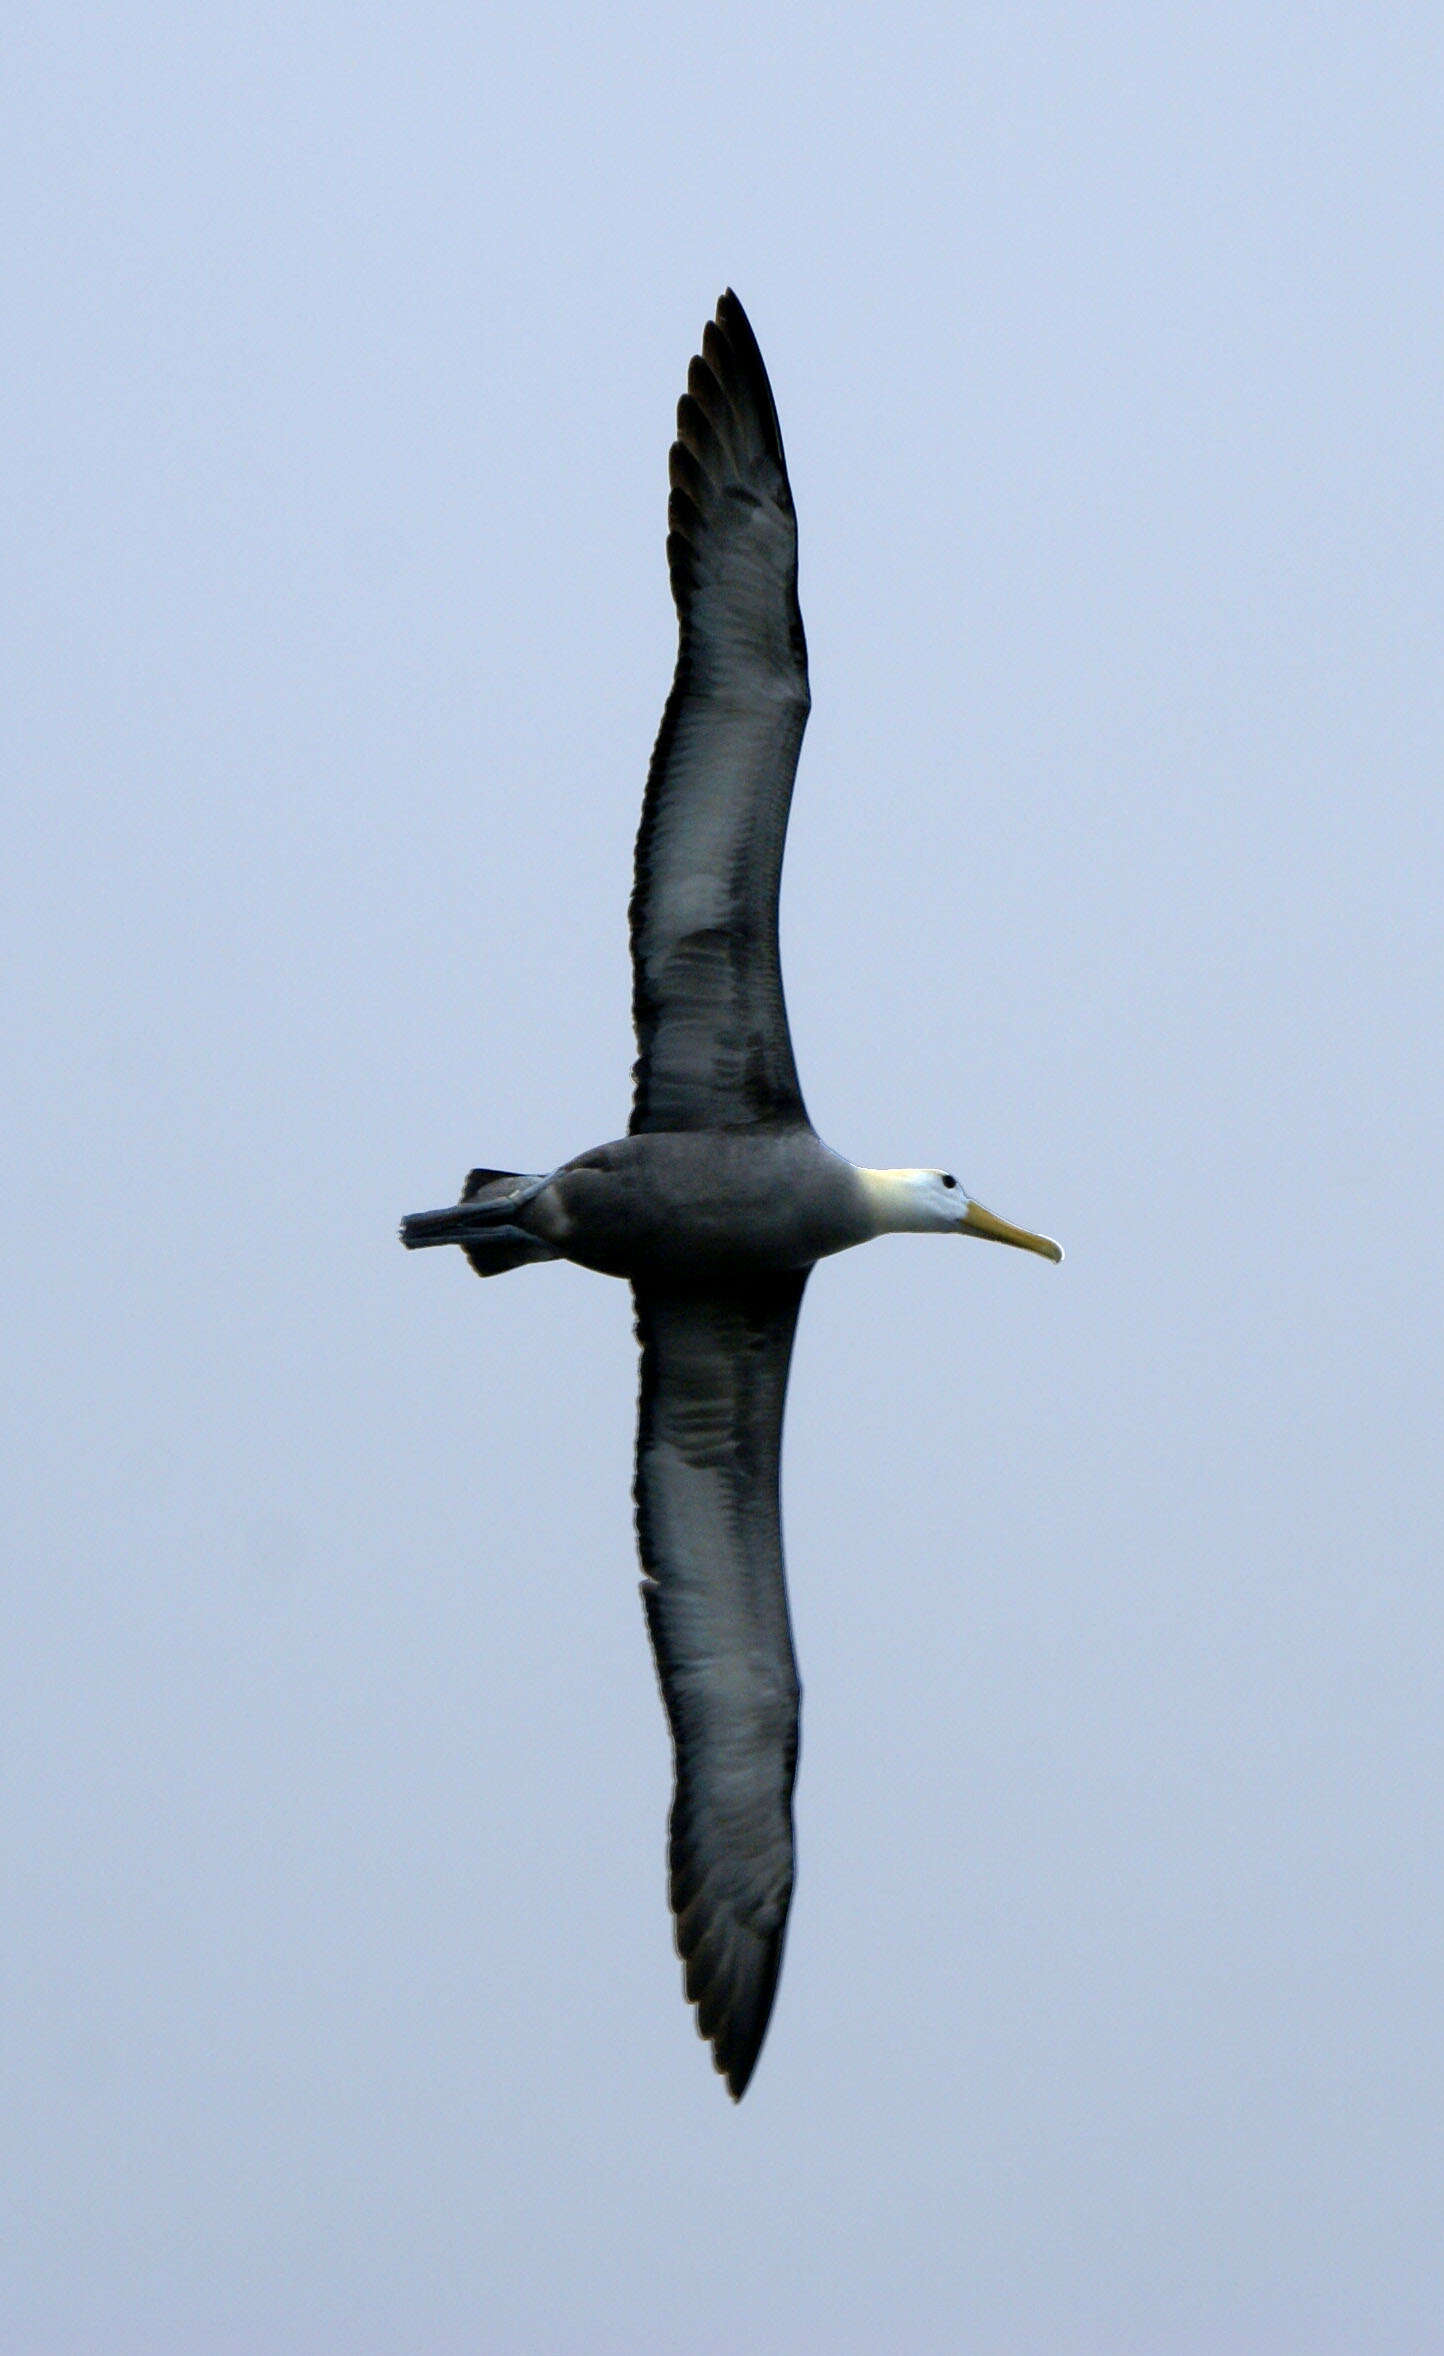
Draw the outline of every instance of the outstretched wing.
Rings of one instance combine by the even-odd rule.
[[[632,1131],[725,1128],[806,1119],[793,1058],[780,975],[777,912],[781,863],[796,764],[810,702],[805,641],[797,597],[796,523],[776,413],[762,358],[741,304],[727,291],[691,365],[670,460],[668,560],[679,621],[679,660],[653,755],[637,843],[630,918],[637,1059]]]
[[[788,1366],[806,1274],[785,1276],[725,1294],[635,1292],[641,1371],[635,1498],[645,1606],[674,1744],[676,1782],[670,1822],[670,1893],[687,1994],[734,2097],[741,2098],[756,2062],[776,1991],[793,1880],[792,1793],[797,1764],[800,1696],[786,1600],[780,1519],[779,1460]]]

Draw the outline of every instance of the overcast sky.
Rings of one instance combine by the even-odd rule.
[[[10,19],[3,109],[5,546],[0,706],[12,814],[4,883],[6,1602],[0,1657],[0,2345],[7,2356],[950,2356],[1413,2356],[1444,2344],[1444,1612],[1440,1498],[1441,34],[1435,10],[1369,7],[257,7],[47,6]],[[675,650],[663,555],[667,442],[688,359],[724,283],[746,302],[773,377],[796,495],[814,696],[785,871],[783,949],[799,1067],[817,1128],[859,1161],[942,1164],[1003,1215],[1063,1238],[1067,1264],[901,1237],[825,1266],[808,1289],[789,1403],[784,1504],[804,1707],[797,1892],[779,2001],[752,2091],[734,2110],[683,2005],[663,1886],[669,1751],[638,1601],[628,1488],[636,1369],[625,1288],[558,1265],[479,1288],[456,1254],[403,1255],[397,1218],[452,1197],[471,1162],[541,1169],[625,1128],[631,1052],[624,914],[639,793]]]

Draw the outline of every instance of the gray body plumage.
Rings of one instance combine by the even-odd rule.
[[[670,1828],[670,1892],[688,1994],[734,2097],[746,2089],[776,1993],[794,1870],[792,1811],[800,1699],[786,1600],[779,1499],[781,1432],[791,1349],[806,1276],[816,1261],[892,1228],[975,1233],[1058,1255],[1057,1247],[993,1218],[942,1172],[860,1170],[820,1142],[806,1117],[790,1042],[778,955],[778,892],[793,780],[810,701],[797,584],[796,526],[777,418],[762,359],[740,303],[727,292],[691,366],[670,459],[668,561],[679,621],[678,661],[649,772],[637,845],[630,922],[637,1057],[630,1133],[547,1173],[471,1172],[458,1205],[406,1219],[401,1232],[409,1247],[455,1242],[483,1277],[559,1256],[632,1283],[641,1356],[635,1495],[644,1602],[674,1745],[676,1778]]]
[[[852,1165],[801,1124],[774,1129],[633,1134],[575,1159],[551,1176],[524,1213],[524,1225],[561,1256],[637,1283],[695,1286],[805,1270],[820,1259],[865,1239],[873,1232],[867,1200]]]

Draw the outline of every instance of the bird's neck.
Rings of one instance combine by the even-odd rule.
[[[945,1223],[939,1218],[929,1184],[933,1173],[916,1169],[877,1169],[854,1166],[863,1194],[871,1235],[878,1236],[889,1233],[945,1231]]]

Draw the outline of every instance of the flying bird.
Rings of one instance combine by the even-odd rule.
[[[822,1143],[807,1117],[794,1060],[779,969],[778,902],[785,829],[811,695],[797,587],[797,528],[776,410],[758,345],[739,300],[727,291],[691,363],[670,456],[667,556],[680,629],[677,664],[650,767],[636,847],[630,930],[637,1057],[629,1133],[544,1174],[473,1169],[455,1206],[406,1217],[400,1235],[409,1248],[456,1243],[481,1277],[559,1257],[631,1282],[641,1357],[634,1496],[644,1604],[675,1753],[669,1852],[670,1899],[688,1998],[734,2099],[747,2089],[774,2004],[794,1876],[792,1797],[798,1755],[800,1694],[785,1587],[779,1488],[782,1419],[794,1333],[808,1273],[819,1259],[888,1232],[976,1236],[1061,1260],[1058,1244],[999,1219],[944,1170],[857,1167]]]

